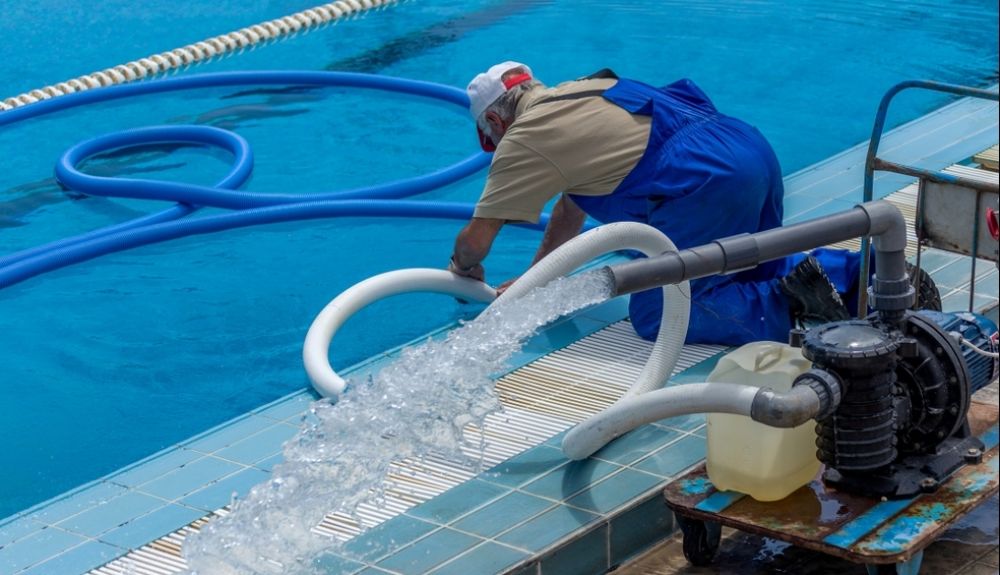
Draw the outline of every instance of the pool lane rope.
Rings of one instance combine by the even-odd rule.
[[[479,171],[490,164],[490,155],[479,151],[445,168],[415,177],[366,187],[308,195],[238,191],[252,171],[253,155],[245,139],[232,132],[209,126],[155,126],[107,134],[81,142],[65,152],[56,166],[57,179],[66,187],[90,195],[166,200],[176,204],[166,210],[0,257],[0,289],[53,270],[115,252],[187,236],[263,224],[335,217],[388,217],[470,219],[474,210],[473,204],[449,202],[403,201],[408,197],[445,186]],[[468,98],[464,90],[430,82],[359,73],[312,71],[260,71],[215,73],[163,79],[71,94],[0,114],[0,126],[91,103],[194,88],[253,85],[313,85],[374,89],[440,100],[468,109]],[[226,150],[235,158],[228,174],[214,186],[131,178],[107,178],[81,173],[76,166],[88,157],[111,150],[164,142],[197,143]],[[184,217],[205,206],[231,210],[219,215],[188,218]],[[528,226],[541,230],[548,221],[545,214],[538,224]]]
[[[278,40],[328,25],[342,19],[396,3],[396,0],[338,0],[279,18],[257,24],[168,51],[156,54],[59,83],[30,91],[0,101],[0,113],[49,99],[93,89],[121,84],[152,77],[172,71],[213,60],[231,53],[254,48],[261,44]]]

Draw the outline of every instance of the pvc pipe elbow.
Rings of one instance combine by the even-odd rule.
[[[768,388],[762,388],[755,394],[750,412],[751,419],[772,427],[785,428],[791,428],[796,427],[816,417],[821,411],[821,404],[819,396],[811,387],[802,385],[794,387],[789,391],[784,393],[774,391]]]

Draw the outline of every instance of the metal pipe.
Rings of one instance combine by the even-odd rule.
[[[621,295],[716,274],[726,274],[751,268],[762,263],[799,252],[864,235],[875,236],[876,264],[876,282],[872,289],[875,295],[873,305],[876,310],[895,313],[911,307],[915,293],[907,278],[905,263],[906,232],[905,221],[898,208],[885,201],[876,201],[858,205],[850,210],[821,217],[794,225],[720,239],[705,245],[608,267],[614,281],[614,295]]]

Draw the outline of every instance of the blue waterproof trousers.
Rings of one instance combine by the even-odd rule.
[[[611,194],[604,196],[570,196],[584,211],[601,222],[632,221],[647,223],[664,232],[681,249],[704,245],[716,239],[774,228],[782,224],[783,180],[776,156],[764,137],[752,126],[717,112],[707,96],[690,80],[681,80],[663,88],[656,88],[623,78],[602,96],[634,114],[653,116],[647,150],[631,172]],[[736,345],[759,340],[786,341],[791,324],[790,304],[778,287],[778,279],[788,273],[806,254],[797,254],[735,274],[697,279],[691,282],[692,305],[687,342]],[[820,249],[813,252],[847,302],[856,301],[859,255],[845,250]],[[630,317],[637,334],[647,339],[655,339],[662,311],[661,289],[633,294],[630,301]]]

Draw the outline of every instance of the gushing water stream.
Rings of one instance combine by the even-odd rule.
[[[315,402],[302,429],[284,445],[284,462],[276,466],[269,480],[254,487],[244,499],[237,501],[230,514],[212,522],[186,541],[183,552],[193,575],[212,575],[313,573],[318,555],[337,551],[337,541],[310,531],[330,512],[353,513],[362,502],[376,500],[393,461],[435,454],[472,466],[461,450],[467,441],[462,431],[469,425],[481,426],[486,416],[502,408],[493,390],[492,377],[537,329],[568,313],[610,298],[611,279],[600,270],[554,281],[516,300],[503,300],[487,308],[479,317],[450,332],[444,340],[431,340],[403,351],[401,356],[366,381],[350,381],[347,393],[335,405],[323,400]]]

